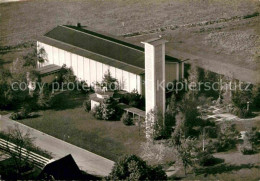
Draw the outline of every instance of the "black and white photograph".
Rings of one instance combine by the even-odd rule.
[[[0,180],[127,180],[131,181],[144,180],[195,180],[260,181],[260,0],[0,0]]]

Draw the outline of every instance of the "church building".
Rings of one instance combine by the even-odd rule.
[[[139,46],[135,45],[109,35],[77,26],[62,25],[56,27],[38,39],[37,43],[37,47],[44,48],[48,61],[39,65],[39,68],[56,66],[61,66],[65,63],[67,67],[72,67],[74,73],[79,80],[84,80],[90,85],[97,82],[101,82],[105,73],[109,70],[112,76],[118,80],[121,89],[130,92],[136,90],[141,94],[146,96],[146,112],[156,106],[164,113],[165,107],[165,89],[158,89],[158,84],[164,81],[161,85],[165,86],[167,82],[177,81],[183,78],[184,74],[184,62],[165,54],[165,45],[166,41],[159,38],[157,38],[145,41]],[[144,47],[140,46],[144,43]]]

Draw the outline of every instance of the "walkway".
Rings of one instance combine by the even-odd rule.
[[[11,120],[6,116],[1,116],[0,114],[0,131],[7,130],[9,126],[10,127],[14,127],[15,124],[18,124],[19,128],[24,132],[25,132],[29,130],[32,137],[35,137],[35,142],[34,140],[35,145],[42,149],[46,150],[52,153],[52,157],[53,156],[55,160],[65,156],[69,154],[71,154],[81,170],[85,171],[90,174],[92,174],[98,176],[108,176],[111,171],[114,164],[114,162],[105,158],[83,149],[76,146],[68,143],[56,138],[39,131],[17,122]]]

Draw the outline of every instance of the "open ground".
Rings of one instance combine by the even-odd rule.
[[[75,24],[79,22],[84,26],[108,33],[118,36],[131,35],[127,40],[140,45],[140,42],[148,38],[161,35],[169,41],[166,49],[167,53],[173,56],[196,64],[206,69],[242,80],[254,82],[258,82],[257,76],[259,68],[259,26],[259,18],[258,14],[260,2],[256,0],[225,0],[221,1],[215,0],[198,0],[190,1],[186,0],[178,1],[162,0],[140,1],[132,0],[122,1],[116,0],[112,1],[87,1],[83,0],[71,1],[56,0],[48,1],[33,0],[0,4],[0,10],[1,14],[0,21],[0,30],[1,34],[0,45],[12,45],[26,41],[36,40],[38,36],[42,35],[54,27],[61,24]],[[11,56],[7,61],[13,60]],[[138,36],[135,35],[137,31]]]

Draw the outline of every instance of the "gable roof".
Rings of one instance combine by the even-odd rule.
[[[126,42],[109,36],[92,31],[85,29],[73,26],[58,26],[53,29],[40,38],[39,41],[73,53],[110,65],[136,74],[140,74],[144,73],[144,48]],[[179,62],[179,60],[170,56],[166,55],[166,62]]]
[[[70,154],[58,160],[52,162],[46,165],[39,176],[39,178],[44,178],[45,175],[51,175],[56,179],[62,180],[67,179],[80,179],[81,177],[81,172],[79,168],[71,155]]]
[[[88,180],[96,180],[98,177],[85,173],[81,171],[76,163],[73,158],[71,154],[50,163],[46,165],[38,177],[38,179],[47,179],[45,178],[51,176],[56,180],[81,180],[79,179]]]

